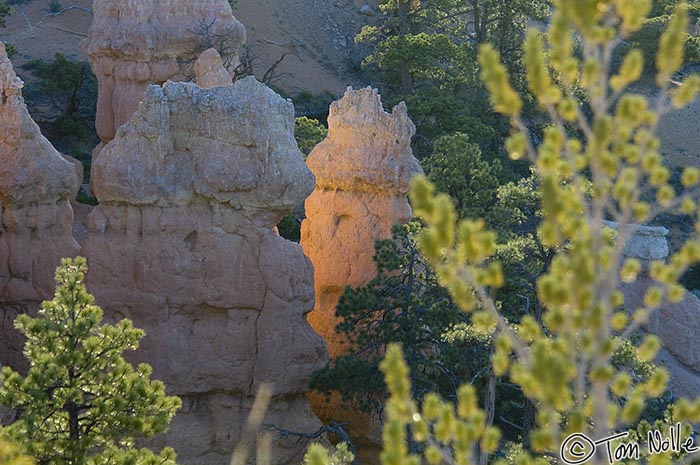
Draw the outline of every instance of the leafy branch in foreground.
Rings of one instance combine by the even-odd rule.
[[[661,37],[655,63],[660,94],[653,109],[644,96],[625,92],[642,74],[644,66],[641,50],[628,50],[618,67],[613,59],[617,46],[639,30],[652,6],[651,0],[555,0],[547,32],[529,31],[523,48],[529,88],[542,112],[552,121],[537,146],[522,116],[524,104],[514,87],[496,49],[486,44],[479,51],[482,78],[488,87],[494,109],[509,118],[514,130],[506,145],[511,158],[529,160],[537,176],[541,218],[536,230],[539,242],[553,254],[549,267],[535,280],[541,312],[540,319],[525,314],[516,327],[505,318],[493,296],[505,281],[501,265],[493,258],[497,248],[497,234],[487,230],[484,220],[458,220],[452,201],[423,178],[416,179],[410,196],[416,213],[427,224],[417,242],[456,304],[470,314],[477,328],[496,331],[492,361],[495,372],[517,384],[536,409],[536,424],[514,462],[523,465],[557,460],[578,463],[584,450],[567,448],[565,439],[576,432],[596,440],[637,427],[647,402],[664,394],[668,379],[666,370],[652,366],[642,378],[615,362],[614,354],[633,349],[639,362],[652,361],[660,348],[660,338],[646,333],[638,341],[630,337],[641,332],[651,313],[667,302],[678,302],[686,291],[677,281],[689,265],[700,262],[700,240],[695,233],[667,262],[651,262],[645,271],[641,262],[623,257],[623,248],[639,223],[650,222],[662,212],[677,212],[698,218],[699,169],[684,169],[681,190],[671,186],[669,169],[664,166],[655,132],[659,116],[672,107],[678,108],[695,99],[700,89],[700,75],[690,75],[679,87],[671,89],[671,78],[683,62],[683,43],[688,21],[687,6],[680,4]],[[485,463],[499,447],[501,434],[478,404],[474,386],[461,386],[454,404],[428,394],[420,407],[412,397],[407,365],[398,346],[391,346],[382,365],[391,399],[387,402],[382,460],[385,465],[456,463]],[[619,286],[634,281],[643,270],[653,279],[639,307],[628,308]],[[670,410],[673,422],[700,422],[700,401],[678,400]],[[639,458],[642,462],[655,464],[690,463],[693,457],[667,451]],[[591,455],[587,463],[605,465],[609,458],[604,453]],[[616,232],[606,226],[607,220],[619,222]],[[581,93],[585,94],[586,109],[579,102]]]
[[[458,304],[484,326],[499,328],[493,360],[497,374],[508,375],[537,407],[537,425],[529,437],[534,453],[560,458],[568,452],[558,447],[569,433],[584,433],[595,438],[604,438],[611,432],[635,425],[647,400],[663,394],[669,374],[659,367],[643,382],[635,383],[627,371],[614,368],[611,355],[665,300],[674,302],[683,297],[684,290],[677,282],[686,267],[700,259],[700,241],[693,236],[668,263],[654,262],[649,273],[656,282],[645,295],[643,308],[627,309],[619,285],[635,280],[642,266],[639,261],[623,258],[622,251],[636,224],[650,221],[661,212],[680,209],[683,213],[697,215],[697,169],[687,169],[683,176],[684,191],[677,194],[669,183],[669,171],[663,164],[654,133],[659,116],[670,104],[679,107],[696,97],[700,80],[695,74],[669,96],[670,77],[682,63],[683,32],[687,26],[687,9],[681,4],[662,36],[657,57],[657,80],[662,92],[653,111],[644,96],[624,93],[628,85],[639,79],[643,68],[642,55],[637,49],[628,52],[618,70],[612,70],[612,56],[618,40],[638,31],[652,4],[648,1],[556,1],[547,36],[530,30],[524,47],[529,89],[552,122],[538,148],[534,146],[521,115],[522,104],[495,49],[486,45],[480,49],[481,74],[491,93],[494,109],[508,116],[517,132],[506,144],[512,158],[527,157],[534,166],[540,182],[542,220],[537,233],[545,247],[556,251],[549,270],[537,279],[537,294],[543,308],[542,323],[525,315],[516,333],[501,314],[490,292],[504,283],[500,264],[490,259],[495,249],[495,234],[485,230],[483,222],[468,220],[457,223],[450,199],[432,194],[433,188],[423,180],[416,180],[411,196],[417,212],[429,225],[418,242]],[[636,349],[642,361],[652,360],[660,346],[657,336],[647,335]],[[676,419],[700,420],[700,403],[679,402],[674,409]],[[578,88],[586,92],[590,117],[580,107],[575,95]],[[581,37],[583,56],[579,58],[574,51],[574,33]],[[617,235],[604,225],[607,219],[621,223]]]

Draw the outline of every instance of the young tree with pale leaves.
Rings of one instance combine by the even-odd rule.
[[[37,318],[22,314],[14,323],[27,339],[23,352],[31,366],[24,377],[5,366],[0,375],[0,404],[15,410],[18,415],[17,420],[6,428],[6,433],[41,465],[125,464],[129,463],[174,465],[175,454],[171,449],[165,449],[158,456],[149,450],[135,448],[135,438],[147,438],[164,431],[181,403],[177,397],[167,396],[162,382],[150,380],[152,369],[144,363],[134,367],[122,358],[124,350],[135,350],[144,333],[126,319],[112,325],[102,323],[103,313],[85,287],[86,259],[79,257],[75,259],[64,259],[56,273],[56,292],[53,300],[44,302]]]

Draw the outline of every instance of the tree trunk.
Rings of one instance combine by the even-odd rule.
[[[85,78],[86,69],[83,67],[81,67],[80,74],[74,85],[69,99],[68,104],[64,112],[64,116],[69,116],[79,111],[79,103],[78,93],[80,89]]]
[[[493,336],[490,348],[486,390],[485,394],[484,409],[486,416],[486,420],[485,425],[488,427],[493,425],[495,414],[496,386],[496,376],[493,368],[493,364],[492,360],[494,352],[493,340],[497,336],[498,332],[495,332]],[[480,449],[479,452],[479,465],[487,465],[488,461],[488,453]]]
[[[523,423],[523,437],[527,437],[534,427],[535,426],[536,410],[535,405],[529,399],[525,398],[524,404]]]

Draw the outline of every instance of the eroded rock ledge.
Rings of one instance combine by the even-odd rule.
[[[313,307],[313,268],[299,246],[278,236],[272,228],[313,190],[314,177],[307,168],[293,138],[294,116],[293,105],[250,77],[227,86],[204,89],[188,82],[149,87],[141,106],[104,149],[94,169],[94,191],[101,203],[89,216],[90,233],[85,249],[90,264],[89,287],[109,316],[130,318],[148,333],[136,358],[152,364],[155,377],[163,380],[169,391],[182,397],[185,404],[162,443],[174,446],[182,463],[213,464],[228,463],[260,382],[274,382],[275,397],[265,421],[290,430],[312,432],[320,426],[305,396],[310,373],[327,363],[325,342],[307,324],[305,316]],[[277,455],[285,455],[285,444],[277,443]]]

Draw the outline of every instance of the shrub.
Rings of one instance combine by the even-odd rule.
[[[305,158],[309,155],[316,145],[323,141],[327,135],[328,131],[326,127],[321,124],[318,120],[303,116],[295,119],[295,136],[298,146]]]

